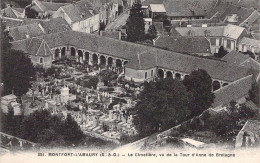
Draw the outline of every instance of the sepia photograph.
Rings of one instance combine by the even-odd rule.
[[[0,81],[0,163],[43,162],[96,162],[122,162],[126,163],[139,162],[241,162],[256,163],[260,161],[260,0],[1,0]]]

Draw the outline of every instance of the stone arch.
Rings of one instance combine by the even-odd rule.
[[[89,52],[85,52],[85,60],[89,62],[90,55]]]
[[[129,61],[124,61],[123,65],[124,64],[125,66],[128,62]]]
[[[112,65],[113,63],[113,58],[112,57],[108,57],[108,62],[107,60],[108,64],[108,65]]]
[[[55,49],[54,55],[54,59],[58,59],[59,58],[60,50],[61,49],[56,48],[58,49]]]
[[[71,56],[75,57],[76,55],[76,49],[73,47],[71,47]]]
[[[223,82],[222,87],[229,85],[229,83],[224,83]]]
[[[63,47],[61,50],[61,56],[64,57],[65,57],[66,53],[65,50],[66,52],[66,47]]]
[[[180,80],[181,80],[181,74],[179,73],[175,73],[175,79]]]
[[[78,50],[78,58],[81,59],[79,58],[83,59],[83,54],[82,50]]]
[[[184,75],[184,79],[190,76],[188,75]]]
[[[162,78],[160,79],[164,78],[164,71],[162,69],[158,69],[157,73],[159,78]]]
[[[93,57],[93,63],[96,64],[98,63],[98,55],[94,53],[92,57]]]
[[[213,91],[215,91],[219,89],[220,89],[221,85],[219,81],[213,81],[212,86],[213,87]]]
[[[173,76],[173,73],[171,71],[167,71],[166,74],[166,78],[171,78],[172,80]]]
[[[106,65],[106,60],[105,56],[101,55],[100,58],[100,64],[102,65]]]
[[[116,67],[122,67],[122,61],[120,59],[116,59]]]

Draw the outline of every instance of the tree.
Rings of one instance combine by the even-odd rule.
[[[140,2],[138,1],[135,3],[134,3],[130,11],[130,15],[126,23],[126,29],[127,37],[128,41],[134,42],[139,41],[141,41],[145,39],[145,26],[143,18],[143,15],[141,7],[142,6]]]
[[[249,92],[249,96],[250,100],[252,100],[256,105],[260,107],[260,83],[254,83],[251,88]]]
[[[69,143],[78,144],[79,144],[82,139],[83,137],[84,139],[84,135],[77,123],[72,117],[70,114],[68,114],[66,120],[65,119],[64,133],[65,131],[64,136],[64,140]]]
[[[31,82],[35,77],[35,73],[33,65],[30,58],[29,59],[28,55],[21,51],[18,51],[11,49],[11,45],[9,42],[11,39],[8,31],[4,30],[5,26],[5,25],[2,24],[1,29],[1,39],[2,47],[1,51],[2,63],[2,81],[4,84],[4,88],[3,95],[11,94],[13,90],[15,95],[20,96],[26,93],[31,86]]]
[[[150,25],[152,26],[149,26],[148,33],[147,37],[148,35],[148,39],[152,39],[151,40],[156,38],[157,36],[157,31],[154,25]]]
[[[215,53],[215,57],[220,58],[224,57],[228,52],[225,50],[223,46],[220,46],[218,53]]]
[[[106,26],[104,22],[101,22],[100,24],[99,31],[104,31]]]
[[[189,108],[191,109],[192,115],[193,116],[201,114],[204,110],[208,109],[214,101],[214,95],[212,92],[212,80],[210,76],[205,70],[200,69],[194,71],[188,76],[183,80],[183,84],[184,84],[188,92],[190,92],[190,98],[189,103],[190,101]]]
[[[185,120],[189,114],[187,106],[188,102],[188,94],[184,86],[180,81],[171,79],[165,79],[154,82],[146,83],[144,85],[144,89],[141,93],[139,97],[139,101],[133,110],[137,113],[134,119],[134,124],[136,125],[139,132],[142,136],[145,136],[153,133],[159,130],[159,126],[161,126],[161,129],[166,129],[171,127]]]

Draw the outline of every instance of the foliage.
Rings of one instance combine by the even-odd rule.
[[[254,83],[251,88],[249,92],[249,96],[250,100],[252,100],[259,108],[260,106],[260,84],[258,83]]]
[[[104,22],[101,22],[100,24],[99,31],[104,31],[106,26]]]
[[[142,136],[148,135],[155,132],[159,130],[159,126],[161,126],[161,129],[165,129],[177,124],[185,120],[189,114],[187,106],[188,102],[188,94],[184,86],[180,81],[171,79],[165,79],[154,82],[146,83],[144,85],[144,89],[141,93],[139,97],[139,101],[134,109],[137,115],[134,119],[134,123]]]
[[[210,107],[214,100],[214,96],[215,97],[211,90],[212,88],[212,80],[210,76],[205,70],[200,69],[194,71],[188,76],[183,80],[183,84],[184,84],[187,90],[190,94],[189,101],[189,109],[190,107],[192,114],[190,115],[195,116],[201,114],[202,112]]]
[[[145,26],[143,18],[143,15],[141,7],[142,6],[140,2],[138,1],[135,3],[134,3],[130,11],[130,15],[126,23],[126,29],[127,37],[128,41],[134,42],[139,41],[141,41],[145,39]]]
[[[31,114],[27,117],[20,116],[15,116],[11,113],[6,115],[1,113],[1,125],[2,130],[0,131],[34,142],[39,143],[43,146],[55,147],[60,146],[69,146],[73,144],[77,144],[81,143],[81,142],[84,137],[84,135],[77,124],[69,114],[66,119],[62,121],[62,118],[55,115],[51,115],[49,111],[45,110],[37,110]]]
[[[8,31],[4,30],[5,26],[2,22],[1,31],[1,39],[2,47],[1,51],[2,67],[2,81],[4,84],[4,88],[3,95],[11,94],[12,90],[13,90],[15,95],[20,96],[26,93],[31,86],[31,82],[35,77],[35,73],[33,65],[28,55],[21,51],[18,51],[11,49],[11,44],[9,43],[10,37]]]
[[[218,53],[215,53],[215,57],[220,58],[224,57],[228,52],[225,50],[223,46],[220,46]]]
[[[150,38],[151,40],[156,38],[157,36],[157,31],[154,25],[150,25],[152,26],[149,26],[148,33],[147,35],[149,40]]]
[[[252,58],[255,59],[255,54],[249,50],[246,51],[248,52],[242,52],[243,54],[248,55]]]
[[[112,80],[116,80],[118,76],[116,73],[110,70],[104,70],[102,71],[101,71],[100,75],[102,79],[102,81],[103,81],[105,86],[107,86]]]

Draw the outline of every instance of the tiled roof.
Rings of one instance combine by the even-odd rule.
[[[260,40],[260,32],[256,33],[252,33],[253,38],[257,40]]]
[[[117,40],[111,38],[94,35],[80,32],[72,31],[67,31],[65,32],[57,33],[40,36],[37,38],[43,38],[48,44],[52,48],[69,45],[95,52],[129,60],[129,63],[125,66],[134,69],[147,69],[156,66],[173,70],[185,73],[190,73],[194,70],[199,69],[205,69],[209,73],[212,78],[231,82],[240,79],[246,75],[251,74],[248,68],[239,67],[231,65],[223,61],[208,59],[169,51],[148,46]],[[17,44],[14,41],[13,44]]]
[[[44,7],[45,5],[46,11],[57,11],[60,7],[70,4],[68,3],[61,3],[47,2],[41,2]]]
[[[248,107],[253,110],[258,112],[259,114],[260,108],[253,102],[251,101],[247,101],[244,103],[246,107]]]
[[[26,18],[24,23],[28,23],[27,25],[22,25],[17,27],[11,28],[10,29],[10,34],[16,42],[16,40],[19,40],[26,39],[26,35],[29,35],[30,37],[34,37],[52,33],[54,33],[71,30],[71,28],[66,21],[62,18],[53,18],[55,19],[37,21],[36,19],[35,22],[37,23],[33,23],[32,22],[34,22],[34,20],[32,21],[31,20],[27,22]],[[30,22],[32,23],[32,24],[30,24]]]
[[[69,17],[72,21],[72,22],[76,22],[82,20],[84,20],[88,18],[94,16],[92,15],[98,14],[98,11],[94,10],[94,8],[92,4],[86,0],[82,0],[76,3],[70,4],[62,7],[62,8],[64,11]],[[93,12],[92,14],[90,10],[93,10]]]
[[[7,7],[7,8],[1,10],[1,15],[3,15],[5,17],[13,18],[17,18],[17,17],[12,8],[11,7]]]
[[[223,57],[222,60],[223,60],[231,64],[234,64],[239,65],[243,62],[250,58],[249,55],[246,55],[236,51],[232,51],[230,52]]]
[[[163,4],[150,4],[150,8],[152,12],[159,12],[163,13],[166,12],[165,8]]]
[[[197,1],[191,0],[167,0],[163,2],[166,10],[166,14],[169,16],[205,16],[207,12],[208,8],[209,9],[216,4],[217,0],[201,0]]]
[[[27,19],[23,19],[23,21],[21,25],[27,25],[40,22],[42,20],[38,19],[33,19],[25,18]]]
[[[180,27],[174,28],[183,36],[189,36],[191,32],[192,37],[193,36],[205,36],[207,32],[207,36],[213,36],[218,37],[216,36],[222,37],[220,36],[228,37],[233,39],[237,39],[243,33],[245,29],[242,27],[241,27],[234,25],[229,24],[226,26],[219,26],[201,27]]]
[[[13,45],[12,48],[16,50],[20,50],[31,55],[44,56],[52,56],[52,54],[51,50],[49,46],[45,40],[41,38],[34,38],[36,37],[29,39],[25,40],[15,41],[16,42],[11,45]]]
[[[25,25],[12,28],[10,28],[10,33],[11,37],[15,40],[19,40],[26,39],[26,35],[29,35],[31,37],[39,36],[45,34],[42,30],[37,23],[32,24],[26,25]]]
[[[215,97],[214,102],[212,105],[213,108],[217,107],[221,105],[226,105],[230,103],[230,101],[235,100],[237,100],[248,95],[248,93],[251,88],[253,81],[253,75],[250,75],[243,78],[231,83],[228,85],[216,91],[215,92]]]
[[[239,133],[242,131],[242,132],[246,132],[255,134],[256,137],[259,137],[260,135],[260,122],[256,120],[248,120],[243,127]]]
[[[163,4],[163,1],[165,0],[144,0],[146,1],[142,2],[142,6],[149,6],[151,4]]]
[[[5,23],[6,26],[12,27],[16,27],[21,25],[23,21],[24,20],[18,19],[9,18],[5,17],[6,18],[2,18],[2,19]]]
[[[210,42],[204,37],[199,37],[181,36],[177,37],[167,36],[160,36],[155,42],[155,46],[159,47],[166,48],[169,50],[182,53],[210,53]]]
[[[55,33],[65,31],[71,30],[71,28],[65,19],[64,19],[60,17],[56,18],[55,18],[45,21],[41,21],[40,23],[41,25],[44,29],[47,34],[51,33]]]
[[[239,6],[245,7],[248,8],[255,8],[259,10],[260,9],[259,4],[260,4],[260,0],[238,0],[240,1],[236,4]]]
[[[108,37],[116,39],[121,40],[120,35],[121,37],[121,31],[100,31],[100,35],[106,37]]]
[[[258,47],[260,48],[260,40],[258,40],[246,37],[243,37],[239,43],[240,44],[244,44],[253,46]]]

